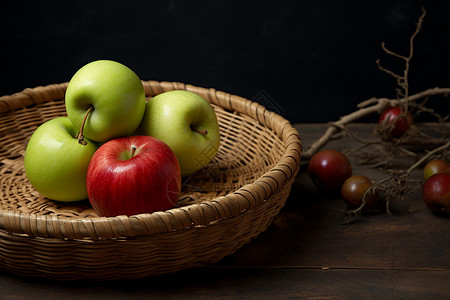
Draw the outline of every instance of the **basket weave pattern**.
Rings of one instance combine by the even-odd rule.
[[[174,89],[188,90],[197,93],[211,103],[217,115],[221,132],[221,143],[218,155],[209,165],[188,178],[183,178],[182,193],[178,207],[164,212],[107,218],[97,216],[87,200],[75,203],[60,203],[45,198],[35,191],[28,181],[24,169],[23,158],[28,140],[36,128],[45,121],[60,116],[65,116],[64,96],[67,83],[27,89],[14,95],[0,97],[0,267],[19,274],[41,276],[62,279],[103,279],[136,278],[167,273],[194,266],[216,262],[234,252],[266,229],[283,206],[299,168],[302,148],[298,133],[287,120],[256,103],[234,95],[218,91],[175,82],[143,81],[147,98]]]

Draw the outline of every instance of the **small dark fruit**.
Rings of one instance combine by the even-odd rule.
[[[331,192],[339,191],[344,181],[351,176],[352,172],[351,164],[346,156],[339,151],[330,149],[322,150],[316,153],[311,159],[308,166],[308,173],[313,182],[319,189]]]
[[[400,107],[392,107],[383,111],[379,119],[379,125],[386,124],[395,124],[391,132],[390,132],[392,137],[398,138],[402,136],[409,130],[413,123],[413,118],[410,112],[404,113]]]
[[[422,191],[423,199],[430,210],[434,213],[450,216],[450,174],[439,173],[434,175],[433,175],[425,181]]]
[[[366,211],[374,208],[374,206],[378,203],[379,199],[379,194],[377,190],[367,192],[373,184],[371,180],[367,177],[362,175],[353,175],[346,180],[343,184],[341,190],[341,194],[349,209],[355,209],[359,208],[362,204],[365,193],[366,195],[365,199],[365,204],[362,209],[362,211]]]
[[[429,161],[426,165],[425,165],[423,174],[424,180],[426,180],[434,174],[443,173],[449,174],[450,172],[450,166],[447,161],[438,159],[437,159]]]

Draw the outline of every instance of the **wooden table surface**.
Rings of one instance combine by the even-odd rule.
[[[90,299],[219,298],[234,299],[238,298],[267,299],[303,298],[308,299],[450,299],[450,219],[433,215],[423,203],[420,187],[402,201],[393,201],[391,205],[392,216],[383,211],[368,215],[348,224],[344,212],[345,204],[339,196],[324,195],[318,192],[307,176],[304,162],[285,206],[268,230],[232,255],[213,265],[195,268],[157,277],[126,281],[100,282],[68,281],[55,281],[39,278],[22,277],[0,270],[0,299]],[[305,148],[327,128],[325,124],[297,124]],[[352,160],[354,174],[370,175],[374,180],[386,175],[379,170],[363,166]],[[353,143],[354,139],[342,138],[329,143],[326,148],[344,149]],[[368,124],[354,125],[361,132],[368,135],[373,127]],[[421,169],[413,173],[412,178],[421,178]]]

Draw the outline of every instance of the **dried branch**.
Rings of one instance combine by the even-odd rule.
[[[416,103],[416,101],[422,98],[428,98],[432,96],[439,95],[447,96],[450,92],[450,88],[439,88],[429,89],[411,96],[409,94],[409,88],[408,77],[410,62],[413,56],[413,47],[414,39],[420,31],[427,11],[422,7],[422,13],[418,20],[416,28],[409,41],[410,47],[408,56],[403,56],[386,48],[384,41],[381,45],[383,51],[387,54],[405,61],[405,67],[402,75],[397,74],[392,71],[381,66],[379,58],[376,62],[380,70],[395,78],[401,90],[397,89],[397,99],[373,98],[363,101],[357,106],[359,110],[342,117],[337,121],[329,123],[330,125],[324,134],[307,149],[303,155],[304,159],[309,159],[333,137],[337,133],[343,130],[346,125],[368,115],[375,113],[380,113],[385,109],[390,107],[399,106],[403,107],[406,115],[410,104],[419,108],[419,112],[427,112],[433,115],[438,115],[440,120],[446,119],[432,110],[426,108],[422,105]],[[388,128],[380,128],[388,130]]]
[[[405,175],[409,176],[412,171],[421,165],[426,161],[433,155],[444,151],[450,148],[450,139],[448,142],[441,146],[432,150],[425,155],[415,163],[408,168],[405,172]]]
[[[337,121],[329,123],[330,125],[324,134],[312,144],[309,147],[303,154],[303,158],[307,160],[309,159],[331,139],[335,134],[341,131],[344,126],[357,120],[374,113],[379,113],[388,107],[401,106],[409,102],[413,102],[426,97],[436,96],[440,95],[447,96],[450,92],[450,88],[440,88],[436,87],[436,88],[429,89],[410,96],[399,99],[376,98],[372,98],[362,102],[358,106],[359,110],[342,117]]]
[[[397,83],[402,90],[397,89],[397,98],[408,97],[409,90],[408,73],[409,75],[410,62],[413,57],[413,52],[414,48],[413,46],[414,40],[420,31],[422,27],[423,22],[426,15],[426,11],[422,6],[422,13],[416,25],[416,28],[409,41],[410,45],[409,50],[409,56],[404,56],[390,50],[386,48],[385,42],[382,42],[381,47],[383,51],[387,54],[405,61],[405,67],[403,71],[403,75],[399,75],[393,72],[392,71],[381,66],[379,58],[376,62],[380,70],[395,78],[397,81]],[[406,101],[405,105],[406,111],[408,103]]]
[[[412,172],[430,158],[438,153],[444,156],[450,151],[450,141],[444,133],[440,139],[432,137],[424,137],[416,127],[410,128],[405,135],[399,138],[392,138],[391,131],[395,125],[390,122],[378,124],[375,134],[379,139],[366,141],[350,131],[346,125],[373,113],[379,113],[390,107],[402,107],[404,115],[399,117],[405,117],[413,109],[416,114],[428,113],[435,117],[440,122],[444,122],[448,119],[449,115],[444,116],[425,106],[430,97],[439,95],[447,97],[450,92],[450,88],[432,88],[413,95],[409,95],[409,85],[408,78],[410,63],[414,53],[414,39],[421,30],[426,11],[422,7],[422,13],[416,25],[416,29],[409,40],[409,55],[405,56],[389,50],[384,42],[380,46],[386,54],[404,61],[405,66],[402,74],[398,74],[382,66],[379,59],[375,62],[379,69],[396,79],[398,85],[396,99],[378,98],[373,98],[363,101],[357,105],[358,110],[341,117],[338,121],[330,122],[329,126],[323,135],[313,143],[303,154],[303,158],[308,160],[323,146],[340,132],[359,141],[363,145],[354,150],[367,162],[375,157],[377,166],[386,166],[393,157],[401,157],[410,156],[416,161],[406,169],[386,169],[387,177],[374,182],[364,195],[360,207],[346,212],[350,220],[361,216],[364,207],[370,194],[381,191],[385,194],[386,211],[390,214],[390,202],[394,199],[402,199],[420,187],[421,180],[416,180],[409,178]],[[419,139],[424,140],[428,147],[432,144],[435,148],[424,155],[409,150],[404,146],[408,143],[415,145],[422,145]],[[374,144],[379,152],[376,156],[373,152],[366,153],[360,150]],[[417,101],[424,98],[421,104]]]
[[[366,203],[366,198],[371,193],[373,193],[377,190],[381,190],[387,193],[386,198],[386,211],[390,214],[389,204],[392,199],[398,197],[403,197],[416,189],[418,185],[418,182],[411,182],[409,179],[409,184],[413,183],[413,188],[411,189],[408,185],[408,178],[414,170],[422,165],[434,155],[438,154],[450,149],[450,140],[445,143],[445,144],[430,151],[420,159],[418,160],[406,170],[391,170],[389,176],[373,183],[372,187],[367,190],[364,195],[361,206],[353,210],[349,210],[347,214],[354,217],[359,217]]]

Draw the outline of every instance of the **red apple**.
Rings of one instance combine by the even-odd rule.
[[[398,138],[404,135],[409,129],[413,123],[413,118],[410,112],[404,113],[400,107],[392,107],[383,111],[379,119],[379,124],[395,124],[391,132],[391,136]]]
[[[431,211],[439,214],[450,215],[450,174],[437,173],[437,174],[433,175],[427,180],[423,186],[422,192],[423,198],[426,204]]]
[[[339,190],[346,179],[351,176],[352,172],[351,164],[345,155],[336,150],[326,149],[327,150],[322,150],[316,153],[311,159],[308,166],[308,174],[318,188],[327,191],[335,191]]]
[[[365,193],[366,195],[365,199],[365,204],[362,210],[365,211],[372,209],[377,203],[379,199],[379,195],[378,191],[368,192],[369,188],[373,185],[371,180],[367,177],[362,175],[353,175],[346,180],[343,184],[341,190],[341,194],[349,209],[354,209],[359,208],[362,204]]]
[[[102,145],[94,154],[89,164],[86,182],[89,199],[96,212],[101,216],[133,215],[141,213],[149,213],[166,210],[176,206],[181,188],[181,174],[179,164],[172,150],[163,142],[153,137],[147,136],[132,136],[130,137],[123,137],[111,140]]]
[[[429,161],[426,165],[425,165],[423,174],[424,180],[426,180],[433,175],[439,173],[445,173],[449,174],[450,172],[450,166],[447,161],[437,159]]]

